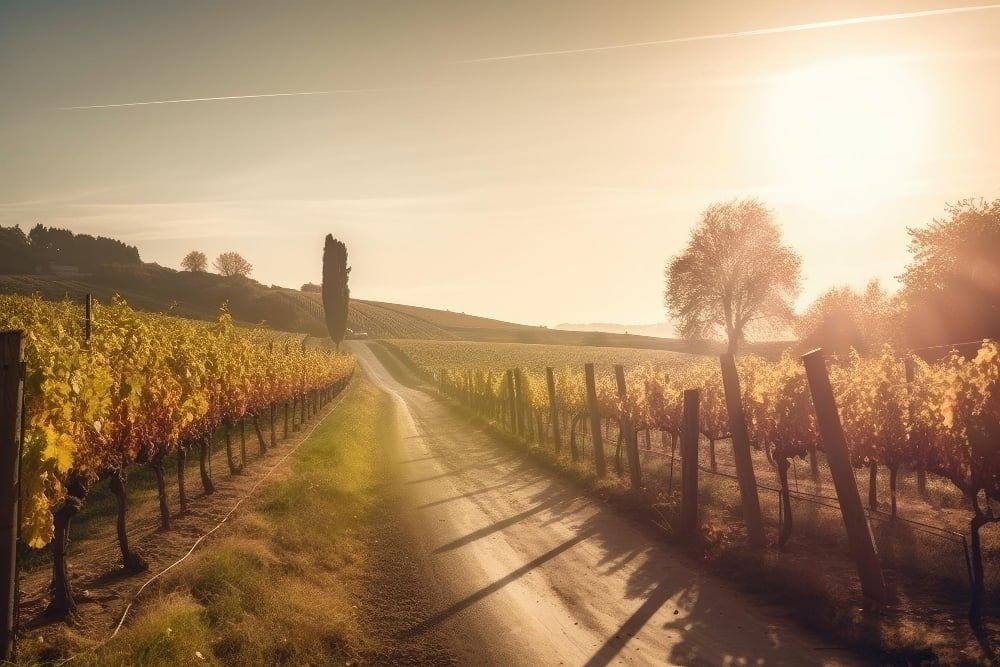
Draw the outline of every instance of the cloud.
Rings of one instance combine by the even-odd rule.
[[[345,95],[387,92],[399,92],[413,89],[404,87],[385,87],[381,88],[359,88],[277,93],[268,93],[228,96],[145,101],[140,101],[120,103],[61,107],[57,110],[64,111],[115,108],[190,103],[198,102],[221,101],[285,97],[337,95]]]
[[[841,19],[732,32],[710,34],[610,45],[492,56],[456,61],[460,63],[479,63],[587,53],[694,42],[709,41],[807,31],[937,16],[1000,9],[1000,4],[973,6],[927,10]]]

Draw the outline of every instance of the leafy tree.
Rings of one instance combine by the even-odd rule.
[[[75,234],[67,229],[47,228],[39,223],[29,231],[28,238],[32,247],[42,263],[72,265],[89,270],[108,264],[140,264],[141,260],[137,248],[107,237],[96,237],[85,234]]]
[[[338,351],[346,331],[350,293],[348,282],[351,269],[348,265],[348,255],[346,245],[328,234],[325,240],[323,259],[323,275],[322,290],[324,310],[327,326],[331,339],[336,343]]]
[[[220,275],[228,277],[235,276],[248,277],[253,269],[253,265],[238,253],[234,251],[230,251],[220,254],[215,260],[213,265]]]
[[[907,329],[913,345],[932,345],[1000,337],[1000,198],[991,202],[980,200],[964,200],[947,207],[948,217],[934,221],[923,229],[908,228],[912,260],[901,278],[904,284],[903,295],[908,308]]]
[[[0,226],[0,274],[34,273],[36,269],[37,256],[30,244],[28,238],[19,226],[7,227]]]
[[[192,272],[206,272],[207,268],[207,258],[206,254],[200,251],[194,250],[186,254],[181,263],[182,269]]]
[[[322,286],[314,283],[309,282],[302,285],[300,289],[303,292],[310,292],[317,293],[322,292]]]
[[[883,344],[892,342],[897,337],[893,319],[899,308],[897,300],[888,294],[877,280],[871,280],[862,293],[848,286],[834,287],[821,294],[798,319],[795,325],[796,334],[805,347],[822,347],[825,351],[846,352],[852,348],[864,355],[877,354]]]
[[[703,214],[700,223],[693,229],[687,246],[681,254],[673,258],[666,268],[665,304],[678,323],[681,336],[690,339],[705,339],[721,331],[725,333],[731,353],[736,352],[751,328],[783,325],[793,321],[792,301],[799,291],[801,259],[795,251],[782,243],[781,233],[769,210],[756,198],[711,205]]]

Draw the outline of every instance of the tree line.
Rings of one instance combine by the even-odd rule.
[[[107,264],[141,264],[141,259],[137,248],[115,239],[87,234],[76,234],[68,230],[36,224],[27,234],[17,225],[9,227],[0,226],[0,274],[25,274],[48,273],[53,265],[71,266],[83,271],[88,271]]]
[[[791,330],[804,345],[841,353],[853,348],[862,354],[877,354],[883,344],[912,349],[1000,337],[1000,201],[963,200],[946,208],[947,215],[925,226],[908,229],[911,260],[900,277],[902,288],[893,294],[874,279],[862,290],[845,285],[829,288],[799,314],[793,305],[801,290],[801,256],[784,242],[772,211],[756,198],[709,205],[692,231],[685,249],[667,263],[665,274],[665,304],[683,337],[699,341],[722,335],[734,353],[752,336],[776,336]]]

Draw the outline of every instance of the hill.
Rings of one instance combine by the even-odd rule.
[[[190,318],[215,319],[222,303],[228,303],[233,317],[238,321],[249,324],[264,324],[275,329],[319,336],[326,336],[321,298],[318,293],[264,285],[248,278],[178,271],[153,264],[105,265],[90,274],[67,278],[42,275],[0,275],[0,292],[39,295],[47,299],[80,299],[88,293],[101,300],[107,300],[118,293],[137,309],[173,313]],[[716,352],[720,347],[713,343],[693,343],[673,338],[594,331],[572,331],[525,325],[444,310],[374,301],[352,299],[348,319],[348,328],[372,338],[395,338],[614,347],[692,352]],[[761,344],[761,351],[767,353],[769,344]]]
[[[558,330],[603,332],[612,333],[635,334],[668,338],[674,338],[674,326],[668,322],[650,324],[627,325],[612,323],[562,323],[553,328]]]

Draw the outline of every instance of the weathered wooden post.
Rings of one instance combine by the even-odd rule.
[[[594,453],[596,474],[598,478],[604,478],[606,474],[606,464],[601,427],[601,420],[596,391],[596,383],[593,363],[586,363],[585,368],[586,394],[590,419],[591,431]]]
[[[698,529],[698,456],[700,429],[699,407],[700,393],[699,389],[688,389],[683,392],[683,425],[681,439],[681,490],[682,494],[681,501],[680,532],[689,537],[694,536]]]
[[[513,369],[512,374],[514,385],[514,393],[515,399],[513,404],[513,408],[515,412],[515,422],[516,426],[515,431],[517,435],[523,437],[526,430],[525,425],[525,415],[523,395],[523,380],[522,375],[519,369]]]
[[[886,593],[882,572],[870,527],[863,508],[845,440],[822,349],[816,349],[802,356],[817,418],[817,423],[835,486],[852,554],[855,559],[864,596],[878,603],[886,602]]]
[[[559,421],[558,408],[556,400],[556,391],[553,368],[548,366],[546,369],[546,377],[548,394],[548,398],[550,406],[550,419],[552,426],[552,433],[555,445],[555,452],[559,453],[561,446],[560,425]]]
[[[641,489],[641,469],[639,458],[637,435],[630,417],[627,412],[627,388],[625,380],[624,369],[622,365],[614,365],[619,398],[622,408],[621,427],[629,460],[629,467],[631,486],[633,490]]]
[[[22,422],[24,363],[23,358],[23,333],[18,331],[0,333],[0,657],[4,662],[11,660],[13,651],[17,582],[17,562],[19,478],[19,467],[23,429]]]
[[[508,402],[507,400],[509,419],[509,428],[511,432],[516,433],[518,429],[517,410],[516,396],[513,370],[508,369],[506,372],[506,382],[508,397]]]
[[[740,487],[743,512],[750,544],[759,548],[767,544],[762,522],[758,491],[752,462],[749,437],[742,405],[740,384],[734,356],[730,352],[719,355],[736,469]]]
[[[89,348],[92,331],[92,317],[93,301],[91,293],[87,293],[85,296],[85,300],[84,304],[85,308],[85,320],[84,324],[85,328],[85,346]]]

